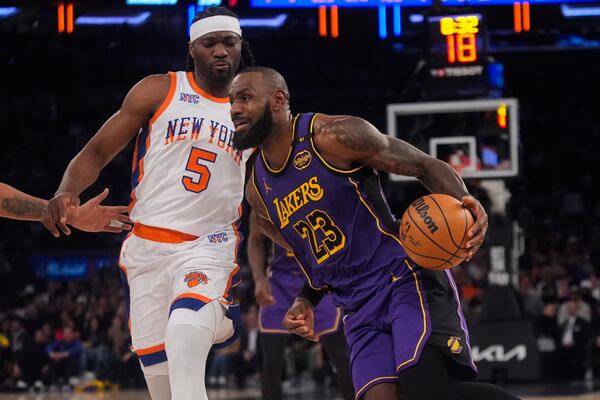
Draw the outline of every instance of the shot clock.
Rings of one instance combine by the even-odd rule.
[[[428,91],[432,97],[461,97],[482,94],[487,88],[487,84],[484,18],[482,13],[472,13],[468,14],[442,15],[430,15],[426,17],[427,41],[426,51]]]

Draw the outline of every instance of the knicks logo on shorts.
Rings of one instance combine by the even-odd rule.
[[[206,274],[200,271],[196,270],[197,271],[192,271],[187,273],[184,278],[184,281],[190,289],[191,288],[198,286],[200,284],[206,285],[207,284],[209,279],[208,278]]]
[[[306,150],[303,150],[295,155],[294,160],[294,166],[299,170],[301,170],[309,166],[311,162],[312,158],[311,154]]]
[[[463,348],[460,343],[461,339],[462,338],[453,336],[451,337],[450,337],[447,343],[447,345],[452,353],[455,354],[459,354],[462,350]]]

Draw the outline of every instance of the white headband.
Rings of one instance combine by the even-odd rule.
[[[228,31],[236,33],[241,36],[242,34],[240,24],[238,19],[230,16],[216,15],[199,20],[193,23],[190,27],[190,41],[193,41],[206,34],[219,31]]]

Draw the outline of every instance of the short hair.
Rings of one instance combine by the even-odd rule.
[[[225,7],[210,7],[205,10],[197,14],[192,22],[193,23],[199,20],[213,16],[221,15],[233,17],[239,20],[238,15]],[[241,46],[242,46],[241,53],[241,59],[238,71],[246,67],[255,66],[255,60],[249,44],[246,40],[242,39]],[[195,66],[194,61],[188,50],[186,58],[186,72],[194,71]]]
[[[278,71],[274,69],[269,67],[259,66],[253,66],[242,69],[239,73],[260,73],[263,77],[273,88],[282,90],[286,95],[289,101],[290,96],[288,87],[284,77]]]

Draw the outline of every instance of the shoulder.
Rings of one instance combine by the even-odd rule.
[[[169,73],[165,74],[160,74],[150,75],[144,78],[135,84],[129,93],[133,93],[143,95],[148,95],[154,97],[166,97],[172,84],[176,83],[171,81],[174,80],[174,73]]]
[[[172,92],[172,90],[175,86],[175,73],[164,74],[150,75],[137,82],[130,90],[125,99],[123,106],[124,110],[135,110],[146,113],[156,111]]]

